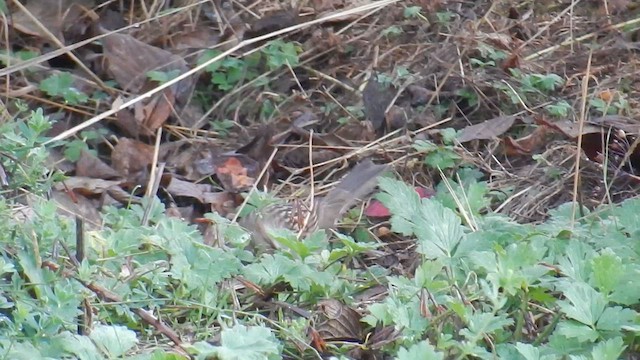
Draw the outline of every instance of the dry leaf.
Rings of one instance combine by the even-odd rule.
[[[362,340],[362,325],[360,321],[361,316],[358,312],[339,301],[333,299],[319,301],[317,313],[318,319],[316,323],[315,329],[322,340],[327,341],[337,340],[346,341],[354,341],[358,342]]]
[[[91,0],[50,0],[46,1],[29,1],[25,6],[26,10],[41,23],[41,25],[45,28],[59,40],[64,43],[63,31],[66,23],[73,26],[82,15],[82,8],[91,8],[95,5],[95,1]],[[44,30],[35,22],[31,18],[28,14],[22,11],[18,11],[11,16],[12,26],[17,30],[26,34],[49,40],[51,39]]]
[[[496,138],[503,134],[511,128],[517,118],[517,117],[509,115],[510,116],[503,116],[488,120],[481,123],[468,126],[460,131],[458,138],[458,142],[463,143],[475,140],[488,140]]]
[[[113,179],[119,177],[119,173],[101,160],[88,152],[83,150],[79,159],[76,164],[76,176],[87,177],[99,178],[104,179]]]
[[[235,154],[233,155],[223,155],[213,160],[215,165],[217,176],[225,190],[233,192],[240,192],[249,190],[253,185],[259,173],[259,168],[258,164],[255,160],[251,159],[244,155],[240,154]]]
[[[135,140],[125,138],[121,138],[111,154],[112,167],[123,177],[129,177],[134,174],[146,169],[153,161],[154,147]]]

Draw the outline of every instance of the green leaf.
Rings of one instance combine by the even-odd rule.
[[[378,181],[379,186],[384,192],[380,193],[376,196],[389,210],[392,215],[390,222],[392,226],[393,231],[406,236],[414,234],[414,225],[412,221],[413,216],[419,213],[420,203],[420,199],[415,190],[403,182],[389,178],[380,178]]]
[[[308,265],[293,260],[280,254],[263,255],[258,262],[248,265],[245,270],[245,275],[247,279],[261,285],[271,285],[284,280],[297,290],[309,291],[312,285],[328,286],[336,280],[330,274],[313,269]]]
[[[105,359],[88,336],[73,335],[67,331],[58,336],[56,341],[60,341],[63,348],[67,353],[74,355],[80,360],[101,360]]]
[[[506,317],[506,315],[495,315],[491,313],[474,313],[467,318],[467,329],[461,329],[460,334],[471,340],[477,340],[487,335],[491,335],[496,331],[513,324],[513,320]]]
[[[593,360],[615,360],[619,359],[622,353],[627,346],[623,345],[623,341],[621,337],[616,337],[603,342],[598,343],[593,349],[591,353]]]
[[[593,328],[583,324],[573,321],[563,321],[558,324],[557,333],[568,338],[574,338],[581,342],[592,342],[596,341],[599,337],[599,333]]]
[[[614,307],[609,307],[604,310],[597,323],[596,328],[599,330],[616,331],[620,331],[626,326],[633,326],[638,324],[638,313],[631,309],[616,306]]]
[[[595,328],[596,323],[604,311],[606,304],[606,300],[602,294],[598,292],[586,283],[576,282],[563,282],[559,288],[568,300],[562,300],[558,301],[558,305],[563,312],[570,318],[589,326]]]
[[[614,291],[624,274],[625,270],[620,258],[615,255],[611,249],[604,249],[599,256],[594,257],[591,261],[593,278],[594,285],[600,289],[603,293],[608,294]]]
[[[148,78],[161,84],[165,83],[179,76],[181,71],[178,69],[173,69],[175,70],[165,71],[159,71],[153,70],[146,73],[146,74]]]
[[[71,104],[82,104],[88,101],[89,97],[74,87],[74,80],[71,74],[67,72],[60,72],[60,73],[52,75],[40,82],[40,89],[48,95],[54,97],[62,97],[67,102]]]
[[[419,16],[417,15],[421,15],[421,10],[423,9],[419,6],[408,6],[410,7],[406,7],[404,10],[403,16],[406,18],[413,18]]]
[[[525,360],[557,360],[561,357],[554,355],[543,355],[540,348],[536,347],[531,344],[521,343],[520,342],[515,345],[515,349],[517,349],[517,352],[525,358]],[[502,359],[510,359],[514,357],[504,357],[503,355]],[[511,355],[514,356],[515,354]]]
[[[197,359],[210,359],[214,358],[224,360],[273,360],[282,358],[281,353],[282,347],[270,329],[260,326],[253,326],[249,327],[241,325],[237,325],[232,328],[223,330],[221,336],[220,346],[213,346],[207,343],[202,342],[194,344],[194,349],[198,351]]]
[[[433,346],[426,341],[422,341],[413,345],[407,349],[403,347],[399,349],[396,359],[401,360],[422,360],[426,359],[433,360],[440,360],[444,359],[445,353],[437,352]]]
[[[89,336],[96,346],[105,354],[110,358],[123,356],[137,344],[138,340],[135,332],[123,326],[117,326],[97,325],[92,330]]]

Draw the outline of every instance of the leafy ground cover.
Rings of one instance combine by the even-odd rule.
[[[2,59],[3,105],[0,132],[0,357],[8,359],[321,359],[638,359],[640,251],[637,114],[638,82],[637,34],[639,6],[627,1],[452,2],[446,1],[304,1],[289,7],[278,3],[209,1],[96,2],[89,0],[59,0],[52,2],[0,2],[4,22]],[[314,233],[300,240],[291,232],[277,233],[283,248],[267,254],[251,251],[251,236],[236,220],[275,198],[300,199],[312,193],[322,194],[351,165],[364,157],[390,164],[374,199],[344,216],[338,231]]]

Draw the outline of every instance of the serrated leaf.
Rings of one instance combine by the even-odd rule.
[[[319,271],[310,267],[309,265],[291,259],[280,254],[273,255],[265,255],[257,262],[247,266],[245,269],[245,275],[247,279],[261,285],[267,284],[271,285],[283,280],[288,283],[297,290],[308,291],[312,285],[318,285],[324,287],[329,286],[335,282],[335,278],[327,272]]]
[[[516,343],[515,347],[522,356],[527,360],[540,360],[540,352],[537,348],[530,344],[520,343]]]
[[[414,232],[418,239],[418,252],[425,255],[430,258],[447,257],[452,257],[459,242],[463,239],[464,233],[460,218],[452,211],[434,200],[428,199],[423,199],[419,214],[419,217],[413,216],[415,222]]]
[[[381,201],[389,210],[393,215],[390,220],[392,227],[394,231],[404,235],[412,235],[414,230],[414,226],[411,220],[415,215],[419,213],[420,203],[420,198],[413,188],[403,182],[389,178],[380,178],[378,181],[379,186],[384,192],[377,194],[377,199]]]
[[[258,326],[253,326],[249,327],[241,325],[237,325],[232,328],[223,330],[221,334],[221,346],[213,346],[207,343],[197,343],[193,346],[199,353],[196,358],[204,360],[214,358],[224,360],[260,360],[281,359],[281,345],[269,328]]]
[[[568,338],[572,338],[576,339],[581,342],[593,342],[597,340],[600,334],[594,329],[586,325],[573,321],[563,321],[558,324],[557,333]]]
[[[587,284],[578,282],[579,283],[565,283],[561,289],[568,301],[562,300],[558,302],[559,307],[568,317],[591,327],[595,327],[596,323],[602,314],[606,305],[606,301],[603,295]]]
[[[622,277],[625,271],[625,268],[620,258],[616,256],[611,249],[604,249],[600,254],[592,259],[591,262],[594,285],[600,289],[603,293],[608,294],[614,291]]]
[[[98,325],[94,327],[89,336],[96,346],[102,350],[102,352],[110,357],[119,357],[125,354],[135,346],[137,342],[137,337],[135,332],[123,326],[116,326]]]
[[[603,342],[598,343],[593,349],[591,353],[593,359],[602,360],[617,360],[620,356],[626,347],[623,343],[622,338],[616,337]]]
[[[616,306],[614,307],[609,307],[604,310],[597,323],[596,328],[600,330],[616,331],[620,331],[623,326],[630,326],[637,325],[638,317],[638,313],[631,309]]]
[[[64,332],[55,340],[59,340],[63,348],[67,353],[75,355],[80,360],[101,360],[106,359],[101,354],[89,337],[86,336],[74,335],[68,332]]]
[[[444,353],[438,352],[435,349],[435,348],[426,341],[422,341],[409,347],[408,349],[403,347],[399,349],[396,359],[401,360],[422,360],[426,359],[433,360],[440,360],[444,359]]]
[[[506,315],[495,315],[491,313],[476,313],[469,316],[467,320],[467,329],[460,330],[460,334],[471,340],[471,339],[480,338],[486,335],[490,335],[496,331],[512,324],[514,320],[506,318]]]

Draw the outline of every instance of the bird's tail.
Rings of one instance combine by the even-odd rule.
[[[367,159],[358,164],[323,198],[316,203],[318,216],[318,228],[325,229],[333,227],[336,221],[359,200],[367,196],[373,191],[377,184],[378,176],[382,174],[388,167],[387,165],[378,165]]]

